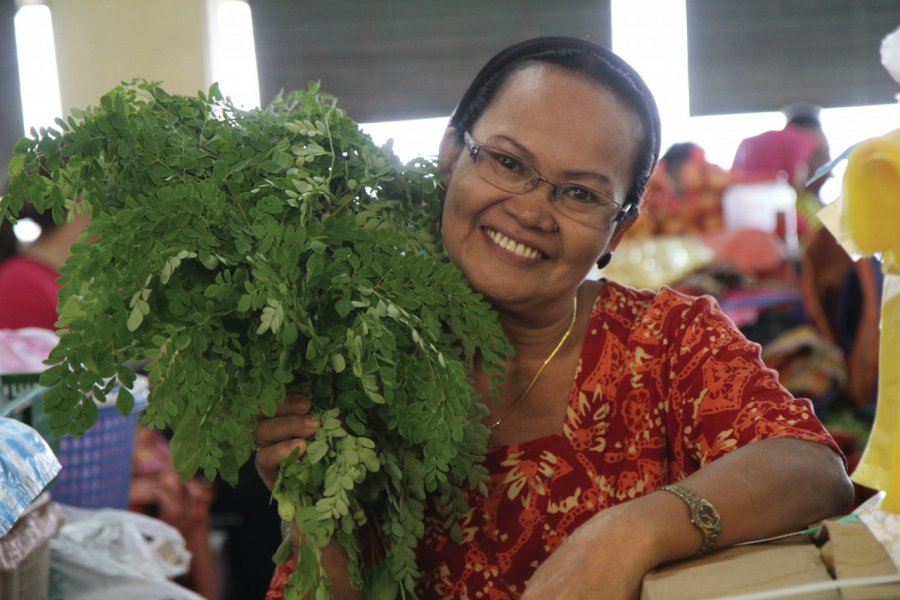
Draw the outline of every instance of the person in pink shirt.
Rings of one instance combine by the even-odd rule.
[[[20,219],[31,219],[40,227],[41,233],[35,241],[25,244],[18,240],[12,226],[5,220],[0,227],[0,329],[18,329],[26,327],[36,327],[53,330],[58,317],[57,306],[59,287],[59,269],[70,254],[69,248],[77,239],[87,224],[89,217],[83,213],[73,213],[72,218],[59,227],[55,224],[49,212],[41,214],[27,205],[20,214]]]
[[[785,172],[792,184],[803,185],[810,175],[809,163],[819,148],[819,141],[808,131],[798,126],[790,124],[781,129],[769,131],[744,139],[739,146],[734,159],[733,169],[752,174],[767,173],[775,174],[781,171]]]
[[[809,181],[818,169],[830,160],[830,148],[818,118],[818,108],[807,104],[798,104],[782,109],[788,121],[783,129],[767,131],[742,140],[735,154],[731,173],[734,180],[739,181],[744,177],[750,180],[775,179],[782,173],[797,193],[797,220],[798,234],[802,241],[819,227],[817,213],[823,206],[819,193],[828,176]]]

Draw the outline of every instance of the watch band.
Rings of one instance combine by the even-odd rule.
[[[703,543],[700,549],[694,556],[698,557],[710,552],[721,531],[721,517],[711,503],[686,487],[675,484],[663,486],[661,489],[676,495],[684,501],[689,507],[691,523],[703,534]]]

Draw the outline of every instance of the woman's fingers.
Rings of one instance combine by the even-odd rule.
[[[298,449],[300,455],[304,455],[308,443],[303,439],[288,440],[268,446],[257,451],[256,456],[256,461],[257,467],[266,470],[272,470],[276,471],[282,462],[289,457],[294,449]]]
[[[291,414],[304,415],[309,413],[312,407],[312,402],[308,397],[298,394],[290,394],[285,396],[284,401],[276,408],[275,416]]]
[[[318,421],[306,415],[290,414],[285,415],[259,419],[253,434],[253,441],[256,449],[263,449],[277,443],[296,438],[303,438],[313,435],[318,427]]]
[[[256,469],[259,475],[268,489],[272,491],[278,474],[279,465],[288,458],[295,448],[299,450],[299,456],[305,452],[307,443],[304,439],[295,438],[286,440],[262,447],[257,450],[255,460]]]
[[[258,472],[265,485],[271,490],[275,483],[280,465],[296,447],[301,454],[305,452],[306,446],[305,438],[313,436],[318,427],[318,422],[309,416],[312,404],[309,398],[297,394],[286,396],[273,417],[259,415],[253,434],[253,443],[256,450],[255,464]]]

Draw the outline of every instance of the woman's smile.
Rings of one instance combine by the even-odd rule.
[[[533,263],[548,258],[546,254],[537,249],[523,243],[515,240],[500,232],[488,227],[482,227],[482,229],[493,244],[509,253],[514,255],[519,258],[524,259],[529,263]]]

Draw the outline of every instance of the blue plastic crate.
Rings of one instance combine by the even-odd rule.
[[[30,425],[46,439],[56,453],[63,468],[50,490],[53,500],[65,504],[87,508],[127,508],[132,471],[135,431],[142,404],[140,399],[136,398],[135,410],[128,416],[121,415],[112,402],[98,408],[97,422],[81,437],[65,436],[58,439],[51,433],[42,406],[42,389],[38,384],[39,374],[16,374],[12,375],[0,375],[0,415],[14,417]]]
[[[16,373],[12,374],[0,374],[0,415],[16,419],[27,424],[37,431],[47,442],[55,453],[59,455],[59,447],[58,440],[51,433],[41,400],[43,390],[38,383],[40,373]]]
[[[123,417],[113,405],[101,407],[95,424],[81,437],[65,436],[59,440],[60,460],[63,467],[56,483],[51,490],[51,496],[56,502],[87,508],[127,508],[132,471],[135,431],[138,415],[137,411]]]

